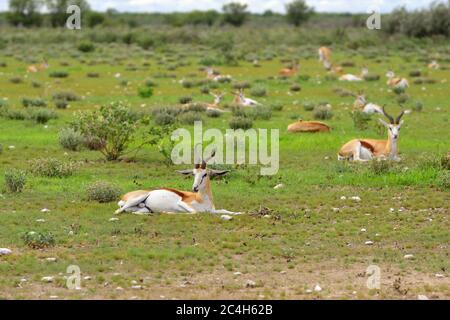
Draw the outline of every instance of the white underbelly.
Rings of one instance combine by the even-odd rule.
[[[362,146],[360,148],[360,159],[365,160],[371,160],[373,159],[373,155],[371,151],[368,149]]]
[[[366,105],[363,110],[364,113],[372,114],[373,113],[382,113],[381,107],[377,105],[370,103]]]
[[[188,212],[183,208],[179,204],[182,199],[180,196],[173,192],[166,190],[155,190],[151,191],[148,197],[145,202],[146,206],[153,212]]]
[[[362,81],[362,79],[356,76],[349,74],[348,74],[341,76],[339,79],[339,80],[344,81]]]

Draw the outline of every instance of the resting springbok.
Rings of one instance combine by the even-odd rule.
[[[365,113],[369,114],[378,113],[382,115],[383,115],[382,107],[378,105],[372,103],[368,103],[366,100],[365,94],[361,91],[356,96],[355,94],[356,99],[354,102],[353,107],[353,111],[358,110]]]
[[[235,92],[233,93],[235,97],[234,100],[234,104],[245,107],[255,107],[261,105],[260,103],[252,99],[248,98],[245,97],[243,89],[241,89],[237,92]]]
[[[428,68],[431,69],[437,70],[440,69],[440,65],[438,64],[436,60],[432,60],[431,63],[428,64]]]
[[[328,70],[330,70],[331,66],[331,50],[327,47],[323,46],[318,49],[319,61],[323,63],[324,67]]]
[[[389,124],[380,118],[379,120],[388,130],[388,140],[362,139],[355,139],[348,142],[342,146],[338,154],[338,160],[361,161],[368,161],[376,158],[400,161],[398,154],[398,143],[399,133],[404,120],[400,120],[404,114],[403,110],[396,119],[385,112],[384,107],[382,109],[383,113],[389,120]]]
[[[211,94],[214,98],[214,102],[210,104],[211,103],[206,104],[207,110],[217,111],[221,113],[227,112],[226,111],[219,108],[219,106],[223,97],[226,94],[222,93],[217,93],[219,94],[213,93],[211,91]]]
[[[207,160],[197,161],[193,170],[183,170],[178,172],[185,175],[194,175],[193,192],[184,191],[168,188],[161,188],[150,190],[140,190],[131,192],[124,195],[118,204],[120,208],[114,214],[119,214],[123,212],[132,212],[138,214],[161,213],[186,213],[190,214],[202,212],[206,212],[216,214],[223,214],[236,215],[241,213],[215,209],[210,183],[210,178],[212,177],[225,175],[230,170],[215,170],[207,169],[207,162],[215,156],[215,151]]]
[[[341,81],[358,82],[363,81],[364,77],[368,74],[368,69],[365,67],[363,67],[361,72],[360,76],[358,76],[350,74],[345,74],[339,77],[340,82]]]
[[[294,123],[293,123],[288,126],[288,132],[293,133],[302,132],[300,133],[307,132],[311,133],[322,132],[328,132],[330,131],[330,127],[326,124],[321,122],[313,121],[306,121],[300,120]]]
[[[214,69],[210,67],[208,67],[205,69],[207,74],[207,79],[209,79],[217,82],[222,80],[225,79],[230,80],[232,79],[231,75],[221,75],[217,73],[216,73]]]
[[[394,88],[400,88],[405,89],[410,86],[409,85],[408,81],[406,78],[402,78],[396,77],[394,72],[390,70],[386,74],[387,79],[388,77],[387,85]]]
[[[45,60],[44,58],[43,63],[36,65],[31,65],[27,67],[27,73],[36,73],[40,71],[43,71],[49,68],[49,65],[46,59]]]
[[[279,72],[279,74],[280,76],[289,77],[293,76],[297,74],[299,70],[299,63],[297,62],[292,62],[292,66],[285,68],[281,69]]]

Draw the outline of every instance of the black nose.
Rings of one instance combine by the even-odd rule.
[[[193,190],[194,192],[198,192],[198,187],[194,187]]]

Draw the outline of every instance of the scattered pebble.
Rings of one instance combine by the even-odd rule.
[[[366,240],[365,245],[373,245],[373,242],[371,241],[367,241]]]
[[[47,208],[45,208],[40,211],[44,213],[50,212],[51,211]]]
[[[37,219],[36,222],[40,223],[44,223],[47,221],[44,219]]]
[[[14,150],[15,148],[16,147],[12,145],[8,147],[10,150]]]
[[[443,278],[446,277],[442,274],[435,274],[435,277],[438,278]]]
[[[340,208],[332,208],[333,212],[339,212],[340,210]]]
[[[89,276],[86,276],[82,279],[86,280],[90,280],[93,278]]]
[[[367,230],[364,228],[363,227],[360,231],[362,232],[366,232]]]
[[[308,294],[311,294],[313,291],[311,289],[307,289],[305,292]]]
[[[274,189],[279,189],[284,188],[284,184],[279,184],[275,186]]]
[[[404,259],[414,259],[414,255],[412,254],[406,254],[404,257]]]
[[[109,221],[112,222],[119,221],[119,218],[110,218]]]
[[[319,284],[316,284],[315,288],[314,286],[314,291],[317,292],[321,292],[322,290],[322,289]]]
[[[139,285],[135,285],[131,287],[132,289],[141,290],[143,289],[143,286]]]
[[[346,200],[347,199],[346,196],[341,196],[340,200],[341,199],[342,200]]]
[[[231,216],[227,215],[222,215],[220,218],[223,220],[228,221],[233,219]]]
[[[246,287],[248,288],[252,288],[256,287],[256,282],[255,282],[251,280],[247,280],[245,284]]]
[[[235,272],[233,273],[235,276],[239,276],[243,274],[240,272]]]
[[[396,210],[394,208],[390,208],[389,210],[390,212],[394,212]]]
[[[427,296],[423,295],[418,295],[417,299],[420,300],[429,300],[429,298]]]
[[[351,199],[358,202],[362,200],[361,199],[359,196],[352,196]]]
[[[45,276],[47,277],[43,277],[42,276],[41,281],[49,283],[54,281],[54,277],[50,276]]]
[[[270,215],[264,215],[263,218],[269,219],[273,216]]]
[[[57,260],[57,259],[53,257],[48,257],[50,258],[46,258],[46,261],[51,262],[56,262]]]
[[[118,287],[114,290],[120,291],[125,290],[121,287]]]
[[[5,248],[0,248],[0,255],[8,255],[12,253],[13,252],[9,249]]]

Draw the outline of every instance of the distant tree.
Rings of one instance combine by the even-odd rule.
[[[8,20],[12,25],[17,26],[21,25],[26,27],[35,26],[40,26],[42,22],[42,17],[39,12],[42,5],[42,1],[38,0],[9,0],[9,7]]]
[[[287,17],[288,21],[296,26],[300,26],[302,24],[307,21],[314,12],[313,8],[309,7],[305,2],[304,0],[294,0],[294,1],[286,5]]]
[[[238,27],[244,24],[248,17],[247,6],[248,5],[235,2],[234,2],[224,5],[222,9],[224,13],[224,22],[225,22]]]
[[[87,17],[87,23],[89,27],[95,27],[95,26],[103,24],[105,20],[105,15],[101,13],[97,12],[91,12]]]
[[[90,6],[86,0],[45,0],[48,9],[50,13],[50,20],[53,27],[57,27],[64,26],[68,17],[67,10],[68,6],[73,5],[78,5],[81,10],[81,16],[82,16],[90,11]]]

